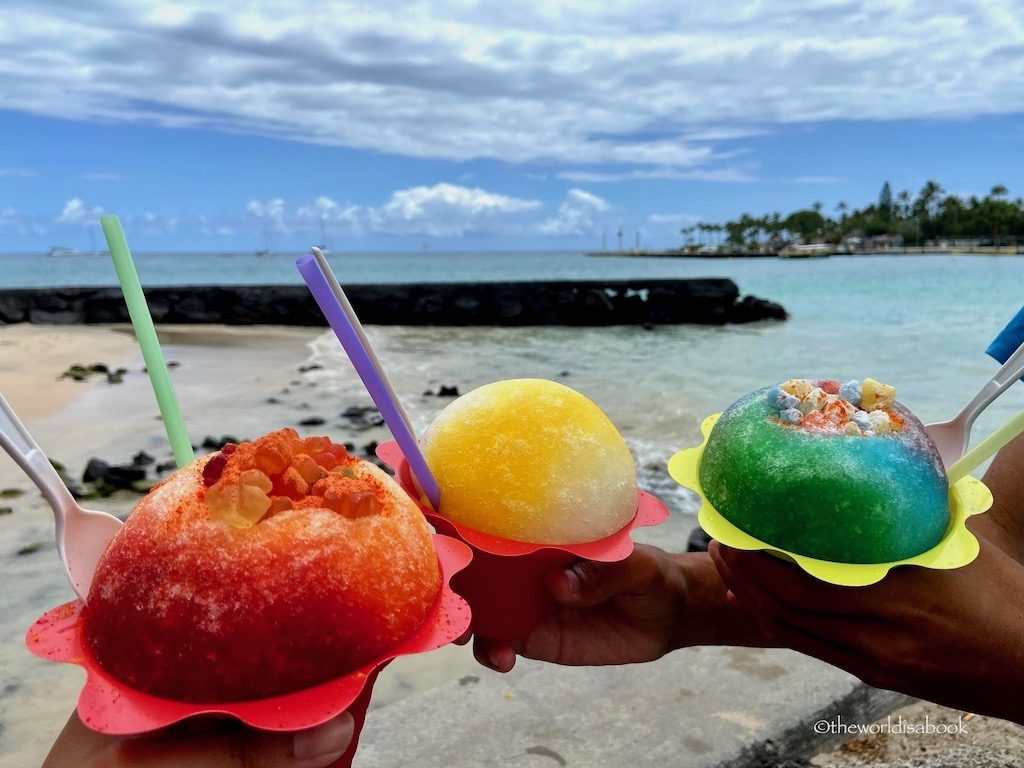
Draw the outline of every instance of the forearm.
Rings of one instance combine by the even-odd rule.
[[[724,645],[758,647],[768,647],[773,644],[769,643],[760,630],[744,614],[726,601],[726,588],[708,553],[681,553],[671,555],[674,564],[683,574],[685,608],[683,612],[684,619],[677,628],[670,641],[671,649],[703,645]]]
[[[1024,562],[1024,435],[1020,435],[1004,447],[996,456],[982,479],[993,493],[993,507],[986,513],[970,519],[969,528],[1019,562]]]

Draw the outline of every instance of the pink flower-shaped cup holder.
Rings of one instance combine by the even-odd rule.
[[[510,639],[526,636],[540,621],[553,601],[542,580],[545,573],[568,565],[578,559],[608,562],[622,561],[634,551],[631,533],[634,528],[658,525],[668,519],[669,511],[654,495],[639,491],[637,511],[633,519],[618,531],[602,539],[577,544],[557,545],[521,542],[485,533],[462,525],[438,514],[425,502],[412,478],[408,465],[397,443],[390,441],[377,446],[377,456],[394,470],[397,481],[420,506],[425,516],[437,531],[464,540],[473,550],[472,562],[452,582],[453,589],[466,599],[472,610],[473,633],[496,639]]]
[[[86,671],[86,680],[77,703],[78,716],[91,729],[108,735],[136,735],[159,729],[189,718],[206,715],[227,716],[259,729],[270,731],[295,731],[317,726],[348,709],[356,720],[355,735],[347,753],[337,766],[349,766],[355,751],[376,676],[392,660],[399,657],[433,650],[448,644],[464,634],[471,621],[469,606],[450,586],[451,579],[468,565],[472,556],[470,548],[455,538],[437,534],[432,537],[442,575],[442,589],[431,611],[420,628],[387,653],[346,675],[310,688],[278,696],[242,702],[192,703],[165,699],[132,689],[111,676],[102,669],[90,651],[83,635],[82,602],[74,601],[48,611],[31,626],[26,635],[26,645],[34,655],[49,661],[78,664]]]

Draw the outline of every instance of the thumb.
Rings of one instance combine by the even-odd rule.
[[[610,563],[585,560],[577,561],[564,570],[548,573],[547,586],[556,601],[565,605],[575,607],[588,607],[596,605],[614,596],[622,594],[639,594],[649,590],[657,581],[662,573],[655,553],[659,550],[638,545],[626,560]]]

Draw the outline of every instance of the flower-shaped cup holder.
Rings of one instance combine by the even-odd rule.
[[[83,635],[82,602],[74,601],[48,611],[31,626],[26,635],[26,645],[33,654],[48,661],[78,664],[86,671],[86,679],[77,703],[78,716],[91,729],[108,735],[129,735],[142,734],[197,716],[228,716],[259,729],[271,731],[295,731],[317,726],[348,709],[356,720],[355,735],[345,757],[336,765],[345,766],[351,764],[377,673],[394,658],[436,649],[462,636],[469,627],[471,618],[468,605],[450,586],[451,579],[468,565],[472,556],[469,547],[452,537],[436,534],[432,538],[442,577],[441,591],[426,619],[416,631],[384,655],[343,676],[307,689],[272,697],[240,702],[194,703],[171,700],[136,691],[109,675],[94,658]]]
[[[669,513],[664,504],[651,494],[640,490],[636,515],[620,530],[602,539],[577,544],[555,545],[522,542],[488,534],[462,525],[437,514],[422,497],[399,447],[394,441],[378,445],[377,456],[394,470],[397,481],[421,507],[428,521],[440,532],[460,538],[473,549],[471,564],[452,581],[453,587],[471,605],[473,632],[482,636],[499,639],[510,639],[525,636],[542,619],[552,601],[542,579],[546,572],[568,565],[578,559],[613,562],[625,559],[634,550],[631,533],[634,528],[658,525],[668,519]]]
[[[763,550],[792,561],[809,574],[823,581],[844,586],[866,586],[882,580],[891,568],[903,565],[915,565],[935,569],[954,569],[969,564],[979,553],[979,544],[966,525],[967,517],[985,512],[992,504],[992,494],[981,481],[969,476],[962,479],[949,489],[950,523],[943,538],[933,547],[920,554],[897,561],[865,564],[832,562],[808,557],[765,542],[743,531],[718,512],[705,496],[699,480],[700,466],[707,440],[720,414],[715,414],[706,418],[701,425],[703,440],[701,445],[680,451],[671,458],[668,465],[669,473],[677,483],[698,493],[703,501],[698,519],[701,526],[708,535],[726,545],[740,550]]]

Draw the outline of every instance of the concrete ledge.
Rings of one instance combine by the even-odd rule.
[[[909,701],[903,695],[868,688],[847,673],[791,651],[735,648],[703,648],[682,650],[654,663],[619,667],[567,668],[520,660],[512,673],[504,676],[487,671],[369,712],[355,763],[356,768],[431,766],[461,768],[506,764],[518,768],[557,768],[564,765],[592,768],[698,768],[778,765],[779,758],[804,759],[843,737],[815,734],[814,722],[842,715],[846,722],[869,722]]]

